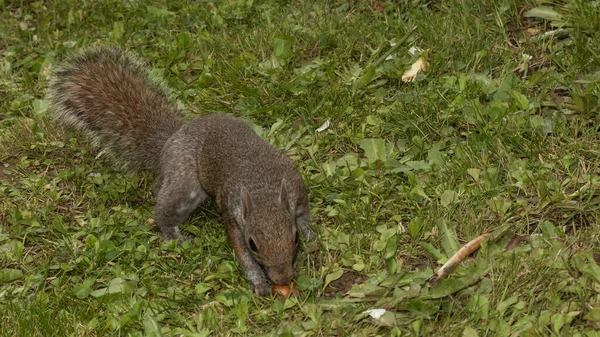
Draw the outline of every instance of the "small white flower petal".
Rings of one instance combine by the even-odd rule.
[[[371,309],[367,310],[363,313],[367,314],[376,319],[378,319],[387,311],[384,309]]]
[[[330,120],[326,120],[320,127],[316,129],[317,132],[321,132],[327,129],[330,125]]]

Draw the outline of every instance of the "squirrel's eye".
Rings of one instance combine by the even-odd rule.
[[[253,252],[257,253],[258,251],[257,247],[253,239],[251,237],[248,242],[249,247]]]

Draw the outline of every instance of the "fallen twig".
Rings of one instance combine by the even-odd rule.
[[[448,275],[453,270],[465,259],[481,246],[482,241],[489,236],[489,233],[485,233],[472,240],[459,249],[438,271],[430,280],[433,284],[437,282]]]

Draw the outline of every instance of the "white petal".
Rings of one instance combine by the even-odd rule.
[[[367,314],[376,319],[378,319],[387,311],[384,309],[371,309],[367,310],[363,313]]]
[[[323,123],[320,127],[316,129],[317,132],[321,132],[327,129],[330,125],[330,121],[328,119],[327,121]]]

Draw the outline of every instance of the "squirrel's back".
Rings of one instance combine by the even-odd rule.
[[[191,121],[180,130],[195,140],[196,151],[200,169],[198,175],[204,189],[211,195],[216,195],[228,181],[233,181],[250,189],[254,188],[261,189],[267,187],[278,193],[281,186],[281,181],[284,177],[289,181],[293,180],[301,183],[302,179],[295,165],[284,153],[261,138],[242,120],[225,114],[209,114]]]
[[[167,88],[158,80],[151,77],[146,64],[135,56],[117,48],[100,47],[87,50],[66,60],[54,70],[48,93],[51,115],[68,126],[87,133],[96,143],[100,144],[114,157],[121,166],[132,168],[143,168],[159,171],[159,160],[163,146],[170,136],[178,130],[182,124],[180,114],[175,108]]]

